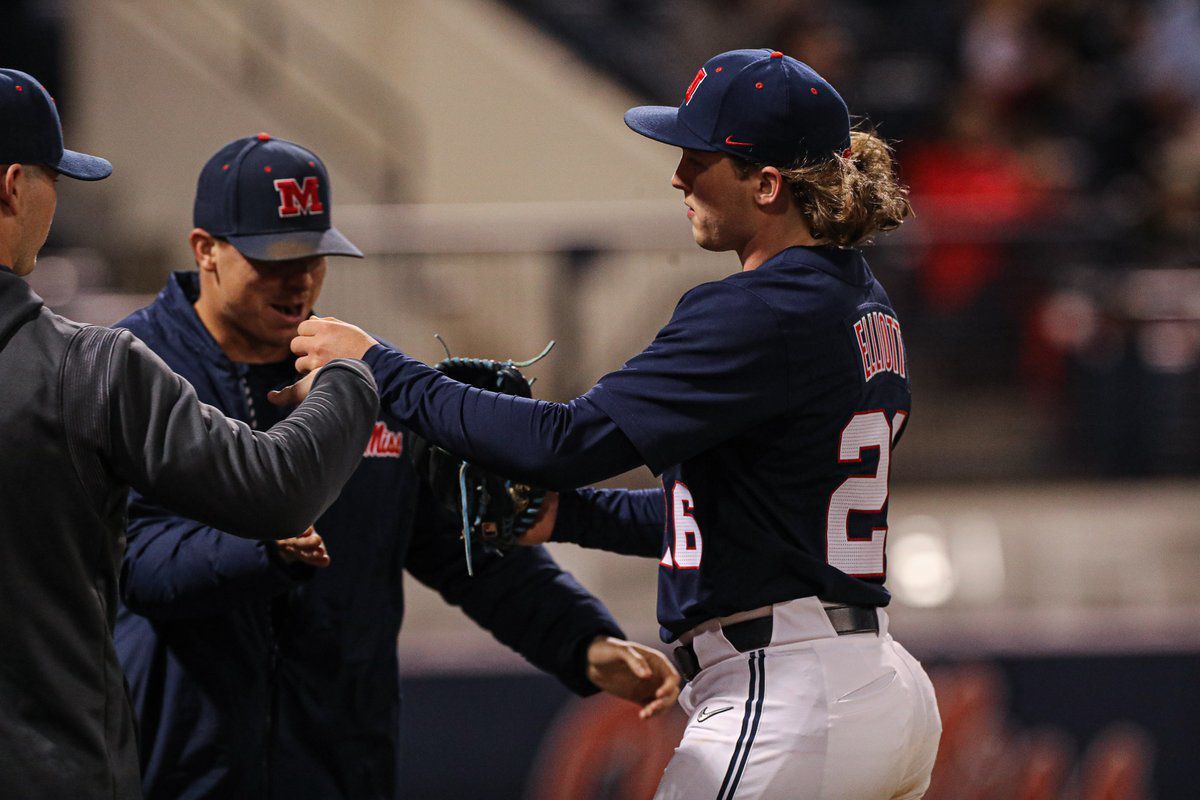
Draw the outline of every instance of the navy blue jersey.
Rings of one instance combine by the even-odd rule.
[[[649,467],[662,474],[666,520],[660,571],[658,614],[668,641],[705,620],[799,597],[878,606],[886,604],[884,548],[891,450],[907,419],[912,394],[897,314],[858,251],[795,246],[754,269],[688,291],[653,343],[620,370],[605,376],[587,396],[622,429]]]
[[[573,489],[645,463],[663,476],[663,494],[594,492],[564,494],[561,511],[575,530],[574,541],[620,552],[661,554],[659,619],[668,642],[704,620],[804,596],[865,605],[886,605],[884,546],[891,453],[909,415],[910,385],[900,325],[886,295],[858,251],[795,246],[755,269],[696,287],[682,298],[670,321],[645,351],[571,403],[549,403],[467,387],[385,345],[372,347],[363,358],[373,368],[384,407],[423,436],[484,467],[533,484],[561,490]],[[650,539],[655,519],[666,519],[662,546]]]

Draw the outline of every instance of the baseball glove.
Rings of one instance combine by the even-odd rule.
[[[468,574],[473,575],[473,548],[477,546],[489,553],[504,555],[517,545],[517,541],[535,522],[546,495],[545,490],[501,477],[466,461],[414,434],[407,449],[419,474],[431,487],[436,500],[462,519],[464,546]],[[519,368],[534,363],[549,352],[552,342],[541,356],[526,362],[500,361],[485,359],[447,357],[436,365],[437,369],[453,379],[477,388],[530,398],[532,381],[526,379]]]

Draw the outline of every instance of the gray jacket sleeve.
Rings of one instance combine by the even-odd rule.
[[[103,406],[93,411],[100,455],[121,480],[180,514],[240,536],[267,539],[287,538],[302,533],[334,500],[360,461],[378,413],[378,396],[371,372],[359,361],[337,360],[324,367],[308,397],[290,416],[267,431],[261,433],[199,401],[193,388],[128,331],[105,332],[82,337],[73,366],[69,358],[64,378],[75,368],[78,381],[95,376],[89,394]]]

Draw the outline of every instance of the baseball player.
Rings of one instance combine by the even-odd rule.
[[[690,682],[680,699],[690,722],[658,790],[660,798],[916,798],[927,788],[941,728],[932,688],[921,666],[888,634],[885,545],[892,455],[910,412],[910,375],[899,318],[856,246],[900,224],[910,210],[886,144],[869,132],[851,132],[846,105],[833,87],[802,62],[769,50],[738,50],[717,55],[697,71],[678,107],[634,107],[624,118],[633,131],[683,149],[672,185],[681,191],[696,242],[705,249],[737,252],[743,271],[686,292],[668,323],[645,350],[570,404],[537,402],[465,387],[338,320],[306,320],[292,345],[302,372],[338,355],[365,356],[377,379],[385,406],[422,435],[484,468],[564,491],[535,535],[657,558],[660,564],[658,611],[664,641],[676,643],[676,658]],[[642,464],[662,475],[662,491],[607,491],[576,488]]]
[[[661,653],[619,639],[621,631],[606,609],[540,548],[524,549],[505,558],[483,559],[473,579],[462,568],[457,519],[441,510],[403,452],[403,441],[395,421],[383,414],[362,451],[362,463],[305,538],[317,542],[314,553],[292,552],[276,543],[242,540],[165,507],[158,493],[135,493],[131,499],[115,648],[126,673],[138,722],[143,791],[147,800],[222,798],[390,800],[396,797],[400,702],[396,640],[404,613],[404,571],[433,588],[504,643],[581,695],[604,690],[663,709],[673,704],[679,678]],[[231,141],[212,156],[200,172],[189,241],[198,270],[174,272],[155,302],[118,323],[140,336],[166,363],[193,384],[201,400],[263,430],[291,415],[266,401],[267,391],[296,379],[288,344],[318,299],[332,257],[362,254],[334,225],[330,178],[320,157],[302,146],[264,133]]]
[[[330,506],[361,460],[379,407],[374,381],[363,363],[342,361],[322,373],[315,394],[282,425],[260,433],[200,402],[195,391],[129,332],[76,323],[52,313],[24,279],[33,272],[55,214],[59,176],[100,181],[113,171],[105,159],[65,149],[56,102],[33,75],[0,67],[0,454],[0,790],[0,798],[27,800],[130,800],[140,797],[136,728],[112,639],[125,530],[126,499],[131,489],[156,495],[166,507],[245,537],[288,540]]]

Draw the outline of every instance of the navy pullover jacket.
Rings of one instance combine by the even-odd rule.
[[[580,695],[597,691],[585,676],[584,645],[597,635],[623,635],[608,611],[540,548],[522,549],[504,558],[488,560],[472,579],[466,575],[457,520],[437,506],[398,446],[397,427],[382,417],[362,462],[332,507],[314,524],[330,551],[332,566],[322,570],[280,563],[269,544],[233,537],[164,510],[150,498],[133,495],[115,640],[140,728],[140,757],[146,800],[200,798],[402,798],[396,784],[399,696],[396,642],[403,614],[402,569],[406,569],[505,643]],[[191,305],[198,294],[198,274],[179,271],[151,305],[121,321],[194,386],[201,400],[250,423],[264,406],[251,392],[246,366],[230,362],[203,326]]]

